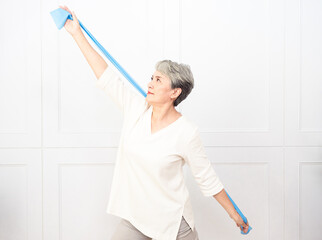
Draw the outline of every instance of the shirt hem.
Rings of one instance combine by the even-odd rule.
[[[153,240],[159,240],[159,239],[156,234],[151,232],[141,225],[136,223],[134,219],[131,216],[125,215],[107,210],[106,212],[109,214],[113,215],[126,220],[128,221],[143,234],[147,236],[148,237],[153,238]]]

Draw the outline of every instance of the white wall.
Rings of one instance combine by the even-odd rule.
[[[176,0],[66,1],[62,2],[33,0],[27,1],[2,2],[0,41],[0,239],[64,240],[109,239],[119,221],[117,217],[105,213],[122,122],[121,114],[111,100],[94,85],[96,78],[77,46],[65,29],[58,31],[49,13],[61,4],[68,5],[97,39],[136,80],[145,90],[157,60],[168,59],[190,64],[195,77],[195,89],[177,109],[199,125],[208,156],[227,191],[248,219],[253,229],[249,235],[243,237],[235,224],[215,199],[203,197],[187,166],[185,166],[186,180],[191,196],[200,240],[220,239],[229,240],[242,238],[260,240],[318,240],[322,234],[321,210],[322,194],[322,47],[322,2],[310,0],[283,0],[208,1]]]

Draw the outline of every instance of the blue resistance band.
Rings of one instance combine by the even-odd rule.
[[[106,50],[94,37],[85,27],[81,22],[82,21],[78,20],[81,27],[93,41],[101,51],[110,61],[123,75],[144,97],[146,97],[146,93],[134,80],[120,65]],[[64,25],[67,20],[68,19],[73,20],[72,15],[67,11],[61,8],[58,8],[50,13],[58,29],[61,29]],[[245,224],[247,224],[247,220],[246,218],[225,190],[226,193],[233,205],[236,210],[243,220]],[[247,233],[243,233],[243,228],[241,225],[242,231],[241,229],[241,234],[245,235],[249,233],[249,232],[252,228],[249,226]]]

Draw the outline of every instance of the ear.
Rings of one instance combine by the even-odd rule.
[[[173,91],[173,95],[172,93],[171,98],[174,98],[175,99],[181,94],[182,90],[181,88],[175,88]]]

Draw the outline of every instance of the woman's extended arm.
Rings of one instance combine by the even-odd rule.
[[[229,215],[235,222],[238,227],[244,227],[244,233],[248,232],[248,227],[249,223],[246,225],[241,217],[235,209],[226,192],[223,185],[220,180],[217,176],[205,152],[204,146],[201,139],[200,134],[199,127],[194,129],[193,137],[189,141],[187,146],[186,151],[184,158],[187,163],[190,167],[192,173],[202,192],[206,196],[213,196],[221,205],[225,209]]]
[[[223,190],[213,196],[221,205],[226,211],[229,215],[236,223],[237,227],[241,227],[241,225],[244,229],[243,228],[244,233],[247,233],[249,224],[249,222],[247,222],[247,224],[244,223],[241,217],[236,210],[233,205],[226,193],[224,189]]]
[[[75,40],[86,59],[93,71],[97,79],[99,78],[107,67],[108,66],[104,59],[101,56],[101,55],[96,52],[85,37],[82,31],[79,33],[73,36],[74,40]]]
[[[71,12],[65,5],[64,7],[60,6],[60,7],[69,12],[72,14],[73,20],[67,19],[67,20],[64,26],[65,28],[71,35],[76,42],[81,51],[92,69],[97,79],[101,76],[104,71],[108,66],[107,64],[100,54],[93,48],[85,37],[81,29],[77,18],[74,12]]]

